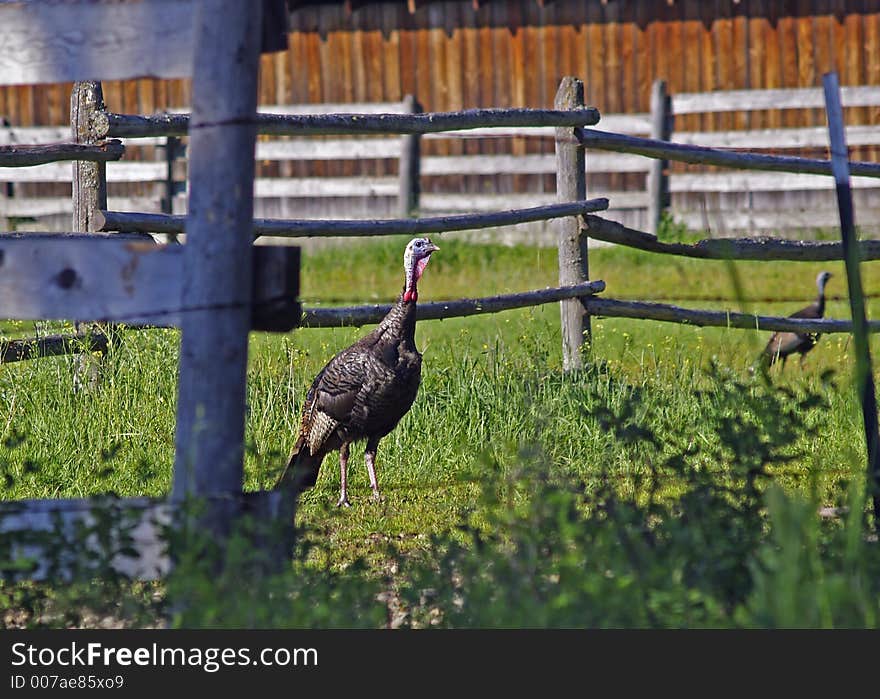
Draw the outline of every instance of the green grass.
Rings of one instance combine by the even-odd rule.
[[[337,455],[327,458],[316,486],[303,497],[298,518],[318,546],[309,565],[340,571],[364,559],[372,576],[382,577],[388,565],[389,543],[408,556],[429,550],[433,536],[448,534],[477,505],[489,468],[511,473],[537,445],[548,468],[597,492],[608,484],[623,498],[646,499],[646,483],[654,481],[660,498],[677,498],[687,485],[675,472],[655,475],[655,462],[697,445],[703,449],[695,464],[721,481],[729,478],[729,465],[714,417],[739,409],[715,389],[707,370],[714,362],[740,382],[754,381],[749,371],[768,333],[613,319],[594,319],[591,369],[571,377],[561,374],[559,307],[551,305],[490,315],[419,323],[417,341],[424,355],[423,384],[414,408],[378,448],[378,474],[385,501],[372,502],[360,447],[354,451],[349,479],[350,510],[335,509],[339,480]],[[57,358],[0,366],[0,437],[6,445],[0,465],[0,498],[82,497],[111,491],[121,495],[162,495],[170,490],[173,457],[178,333],[167,329],[130,332],[106,360],[102,383],[93,392],[74,392],[72,358]],[[789,449],[793,457],[771,467],[772,479],[790,493],[815,494],[822,505],[845,505],[849,481],[861,479],[864,456],[860,417],[851,385],[851,346],[842,334],[824,337],[801,372],[795,361],[774,381],[823,396],[828,409],[804,408],[802,419],[815,433],[796,439]],[[825,267],[834,273],[828,294],[844,294],[843,265],[802,263],[723,263],[671,258],[605,247],[590,253],[591,278],[607,281],[606,296],[620,298],[735,297],[731,269],[739,276],[746,299],[789,297],[785,303],[747,303],[744,310],[786,315],[814,297],[816,272]],[[245,488],[271,487],[294,441],[302,397],[314,375],[333,354],[362,335],[366,329],[302,329],[286,335],[253,334],[249,370]],[[555,250],[466,244],[443,239],[420,286],[420,299],[428,301],[539,288],[557,283]],[[304,254],[302,292],[305,305],[386,301],[400,291],[402,238]],[[657,450],[615,431],[614,425],[640,426],[664,438]],[[867,293],[880,291],[877,265],[862,265]],[[738,301],[682,304],[741,310]],[[847,318],[845,302],[831,302],[829,316]],[[742,412],[760,414],[760,406],[742,405]],[[822,379],[828,369],[835,371],[832,384]],[[757,384],[743,395],[760,396]]]
[[[446,521],[447,509],[436,504],[468,490],[458,482],[486,451],[494,457],[512,445],[541,437],[561,463],[588,465],[595,454],[590,422],[578,402],[581,378],[562,379],[557,305],[550,305],[500,314],[420,323],[417,340],[425,358],[422,390],[414,410],[380,446],[380,479],[389,496],[385,506],[370,506],[362,496],[348,519],[360,521],[366,511],[375,515],[362,526],[380,528],[389,516],[405,529],[409,517],[389,506],[401,490],[418,510],[410,530],[423,532],[425,520]],[[125,342],[108,359],[104,382],[93,395],[73,391],[71,358],[56,358],[10,365],[0,368],[0,417],[4,440],[19,434],[25,441],[10,451],[7,468],[15,478],[4,498],[78,496],[111,490],[125,495],[166,493],[170,486],[175,414],[177,332],[161,330],[125,334]],[[616,400],[625,401],[632,390],[641,389],[645,412],[700,423],[690,392],[710,360],[746,373],[768,334],[621,319],[594,319],[593,357],[607,366]],[[315,373],[335,352],[363,335],[364,328],[302,329],[287,335],[253,334],[249,378],[247,488],[268,487],[292,443],[302,396]],[[423,300],[488,295],[555,284],[555,251],[537,248],[481,246],[443,240],[420,287]],[[607,280],[606,296],[629,298],[685,295],[734,296],[727,263],[672,258],[607,247],[591,252],[591,277]],[[305,303],[391,300],[400,289],[400,239],[305,254],[302,286]],[[784,381],[815,383],[821,371],[834,368],[840,380],[826,440],[845,454],[856,417],[849,390],[850,346],[844,334],[825,337],[808,359],[804,373],[790,362]],[[814,294],[813,278],[822,265],[807,263],[742,263],[735,265],[747,297],[763,298],[783,294],[809,300]],[[332,456],[308,505],[331,497],[339,477]],[[786,314],[803,302],[753,305],[752,311]],[[353,496],[365,495],[365,473],[359,460],[353,472]],[[864,265],[866,290],[880,289],[874,265]],[[835,268],[829,294],[842,291],[843,270]],[[828,314],[846,318],[844,302],[831,302]],[[739,303],[689,303],[693,306],[737,308]],[[39,472],[23,473],[26,459],[40,466]]]

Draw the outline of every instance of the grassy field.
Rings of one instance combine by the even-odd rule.
[[[356,564],[377,580],[389,571],[389,545],[404,557],[417,556],[474,516],[484,524],[493,522],[491,513],[479,509],[492,473],[511,474],[531,460],[594,493],[608,487],[628,502],[680,498],[692,485],[674,469],[656,466],[688,453],[689,473],[709,473],[719,484],[731,480],[731,464],[741,458],[723,435],[731,419],[750,414],[767,443],[779,438],[766,411],[789,411],[797,427],[767,466],[772,482],[824,505],[846,505],[850,481],[861,482],[864,456],[860,417],[851,384],[852,350],[845,335],[824,336],[802,370],[792,361],[783,374],[773,368],[773,382],[791,389],[790,400],[761,387],[750,369],[769,334],[617,319],[594,319],[590,369],[568,377],[561,372],[558,306],[550,305],[486,316],[419,323],[417,341],[424,355],[422,390],[413,409],[380,445],[377,462],[384,501],[372,502],[360,448],[355,449],[349,476],[350,509],[335,509],[339,480],[337,456],[326,459],[317,487],[303,497],[298,519],[315,545],[306,565],[338,574]],[[82,496],[110,492],[122,495],[163,495],[170,489],[175,420],[177,332],[154,330],[129,333],[106,361],[103,381],[92,393],[74,392],[70,357],[0,366],[0,436],[4,441],[0,493],[3,499]],[[590,277],[607,281],[606,297],[662,300],[692,307],[740,310],[785,315],[810,302],[815,294],[814,278],[820,269],[832,271],[828,317],[848,318],[842,263],[728,263],[670,258],[615,248],[590,251]],[[251,341],[245,475],[247,489],[271,487],[294,440],[299,407],[308,384],[327,359],[366,331],[358,328],[301,330],[285,335],[254,334]],[[438,239],[440,246],[419,288],[425,301],[494,294],[556,285],[555,250],[481,245]],[[302,290],[305,305],[389,301],[400,290],[402,238],[304,254]],[[880,293],[880,274],[874,264],[862,265],[867,294]],[[28,332],[32,326],[18,323],[8,333]],[[517,492],[517,502],[529,501],[528,489]],[[737,301],[735,279],[744,295]]]

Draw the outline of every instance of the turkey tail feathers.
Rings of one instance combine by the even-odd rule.
[[[291,455],[285,468],[275,486],[275,490],[282,489],[298,494],[315,485],[324,455],[311,455],[308,445],[303,443],[298,443]]]

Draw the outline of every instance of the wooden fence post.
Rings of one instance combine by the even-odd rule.
[[[420,144],[421,138],[419,134],[408,134],[401,136],[402,140],[399,167],[399,214],[401,218],[407,218],[416,214],[419,208],[420,186]],[[406,95],[403,101],[405,113],[412,114],[421,113],[421,108],[414,95]]]
[[[668,175],[669,161],[660,159],[652,159],[648,175],[648,191],[649,197],[647,231],[657,236],[662,213],[670,204],[669,181]],[[671,137],[672,127],[671,98],[667,93],[665,81],[657,79],[653,82],[651,96],[651,139],[668,141]]]
[[[180,138],[173,136],[168,136],[165,140],[165,160],[166,164],[165,195],[162,200],[162,212],[169,215],[174,213],[174,199],[176,192],[176,185],[174,171],[174,164],[179,151],[180,143]],[[178,234],[166,234],[166,238],[167,242],[172,243],[178,242]]]
[[[95,217],[96,213],[107,208],[106,164],[102,162],[73,161],[72,195],[73,199],[73,211],[72,230],[76,232],[93,232],[98,230]],[[105,109],[101,84],[95,81],[75,82],[71,95],[70,118],[73,138],[76,143],[91,144],[98,142],[93,126],[95,114]]]
[[[206,500],[207,512],[198,520],[200,529],[222,541],[239,511],[243,480],[246,380],[252,289],[253,196],[255,164],[257,86],[261,29],[261,3],[243,3],[237,0],[219,0],[211,3],[195,3],[192,114],[189,124],[189,166],[190,178],[187,241],[183,247],[182,330],[175,453],[172,499],[179,503],[190,498]]]
[[[12,182],[8,182],[0,185],[0,203],[1,203],[14,197],[14,186]],[[0,217],[0,230],[5,231],[11,231],[11,223],[4,213]],[[11,124],[6,117],[0,115],[0,128],[7,127]]]
[[[100,211],[107,208],[106,164],[102,162],[72,161],[72,195],[73,199],[72,232],[94,232],[100,229]],[[74,143],[93,144],[100,140],[95,133],[95,113],[105,110],[101,83],[97,81],[83,81],[75,83],[72,89],[70,104],[70,121]],[[91,353],[80,353],[74,359],[74,386],[78,388],[95,387],[99,378],[99,363]],[[85,332],[83,324],[76,323],[76,332]]]
[[[557,127],[556,132],[557,200],[561,202],[586,200],[586,177],[584,149],[575,135],[574,129],[567,127]],[[555,224],[558,242],[559,285],[564,286],[584,283],[588,278],[587,236],[582,229],[580,216],[556,219]],[[562,339],[563,367],[566,372],[583,368],[582,350],[590,343],[590,318],[583,304],[577,299],[560,301]],[[563,77],[555,99],[554,108],[558,110],[581,109],[584,105],[584,87],[582,81],[572,77]]]
[[[867,454],[867,489],[872,501],[875,532],[880,532],[880,435],[878,431],[878,413],[873,375],[863,289],[860,272],[860,258],[856,235],[849,169],[849,160],[838,78],[837,74],[833,72],[823,75],[823,82],[830,141],[831,165],[835,181],[840,219],[841,233],[853,327],[854,350],[856,365],[856,386],[862,408]]]

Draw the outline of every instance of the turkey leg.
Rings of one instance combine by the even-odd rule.
[[[378,445],[378,440],[370,439],[367,444],[365,451],[365,461],[368,472],[374,500],[381,500],[381,495],[379,490],[375,468],[375,458]]]
[[[336,507],[351,507],[350,503],[347,497],[347,463],[349,455],[349,443],[342,443],[339,451],[340,469],[340,480],[341,484],[340,491],[340,496]]]

